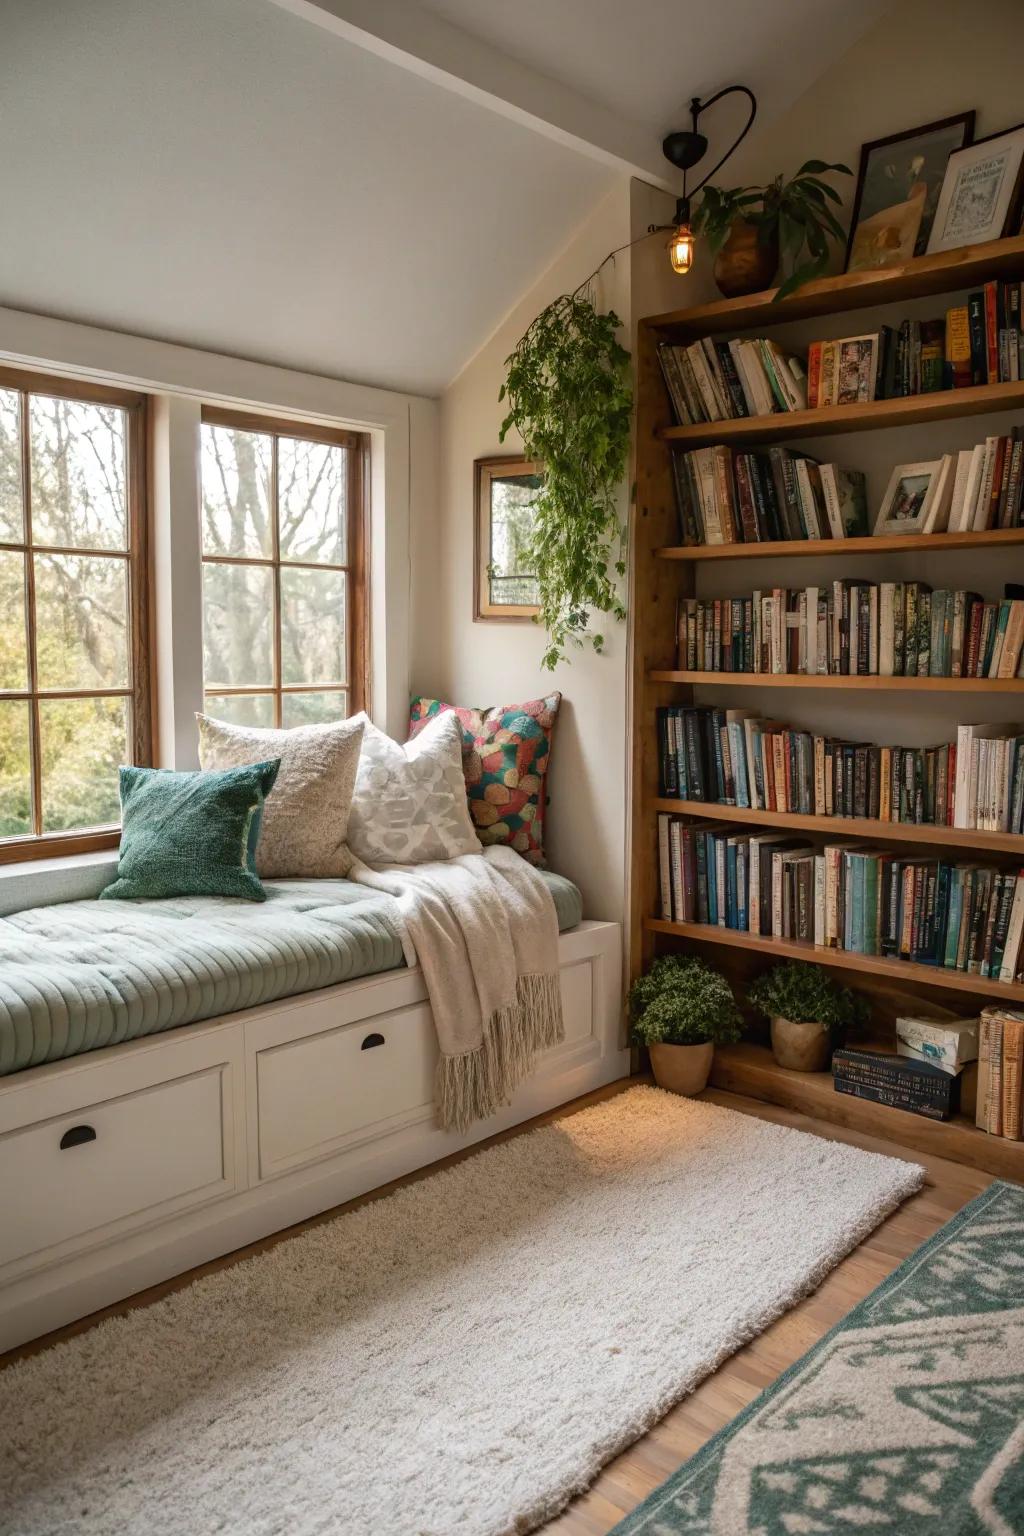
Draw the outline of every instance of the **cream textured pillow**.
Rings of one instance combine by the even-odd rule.
[[[481,850],[469,811],[462,767],[462,729],[457,717],[451,713],[440,716],[404,746],[397,744],[362,715],[365,725],[358,775],[349,820],[349,844],[352,854],[367,864],[418,863],[449,859]]]
[[[277,729],[239,726],[198,714],[200,763],[203,769],[221,770],[276,758],[281,762],[275,786],[265,803],[256,857],[257,872],[264,878],[326,878],[346,876],[353,861],[347,845],[350,807],[358,768],[365,716],[360,715],[341,722]]]

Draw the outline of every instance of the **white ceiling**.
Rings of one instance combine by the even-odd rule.
[[[0,0],[0,303],[350,379],[429,394],[441,392],[635,156],[581,153],[578,135],[548,133],[478,89],[450,89],[442,76],[315,23],[320,3],[307,0]],[[745,79],[775,112],[798,94],[884,7],[884,0],[676,0],[377,0],[363,13],[432,25],[451,37],[479,40],[474,64],[528,65],[515,84],[532,103],[572,92],[573,123],[600,122],[606,140],[617,124],[655,145],[692,93]]]

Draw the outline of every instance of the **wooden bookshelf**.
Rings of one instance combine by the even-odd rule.
[[[1016,856],[1024,862],[1024,835],[949,827],[924,823],[894,822],[866,818],[824,817],[793,812],[780,812],[724,805],[717,803],[662,797],[655,800],[654,810],[684,815],[699,819],[721,820],[726,822],[804,832],[828,839],[858,837],[874,842],[898,841],[935,847],[979,850]]]
[[[998,1176],[1019,1180],[1024,1179],[1024,1144],[978,1131],[972,1119],[960,1113],[947,1121],[935,1121],[908,1112],[835,1092],[830,1073],[796,1072],[778,1066],[767,1046],[748,1043],[716,1048],[711,1075],[712,1086],[783,1106],[875,1136],[882,1137],[917,1150],[986,1170]]]
[[[635,975],[661,951],[705,952],[729,978],[741,999],[753,977],[780,959],[816,960],[869,997],[876,1031],[893,1047],[892,1022],[900,1011],[969,1015],[993,999],[1024,1006],[1024,979],[1008,983],[936,967],[660,918],[657,817],[660,810],[752,827],[776,827],[822,839],[864,839],[865,843],[909,845],[1000,863],[1024,855],[1024,838],[1005,834],[847,818],[819,818],[662,798],[654,711],[665,705],[687,705],[738,688],[810,690],[808,701],[826,693],[879,692],[879,710],[946,709],[954,738],[958,696],[969,702],[969,719],[985,720],[986,700],[1024,699],[1024,680],[694,672],[677,667],[676,619],[679,600],[696,594],[696,569],[705,566],[701,595],[713,596],[716,561],[813,558],[877,560],[880,580],[888,557],[938,551],[988,553],[995,585],[1007,579],[1021,562],[1012,552],[1024,545],[1024,528],[971,533],[680,547],[671,455],[679,447],[713,443],[750,444],[800,440],[817,435],[885,430],[900,461],[900,428],[1024,408],[1024,380],[900,399],[684,427],[676,427],[658,361],[658,343],[768,333],[775,326],[965,291],[994,278],[1024,279],[1023,236],[909,261],[898,268],[823,278],[776,304],[773,290],[737,299],[721,300],[640,321],[637,360],[636,506],[632,529],[631,622],[632,800],[630,966]],[[716,1051],[715,1085],[783,1104],[1013,1177],[1024,1178],[1022,1145],[982,1134],[964,1116],[943,1124],[835,1093],[828,1074],[797,1074],[780,1069],[763,1046],[741,1045]],[[854,438],[848,462],[857,464]]]
[[[922,535],[891,535],[846,539],[789,540],[690,546],[669,546],[653,551],[658,560],[707,562],[719,560],[826,557],[844,558],[860,556],[875,557],[881,554],[918,553],[922,551],[961,552],[972,550],[997,549],[1024,544],[1024,527],[973,532],[947,532]]]
[[[650,676],[652,682],[689,684],[693,686],[795,688],[888,691],[912,693],[925,692],[967,693],[970,697],[1000,694],[1019,694],[1024,700],[1024,678],[974,678],[816,674],[789,673],[785,674],[714,671],[695,671],[670,669],[652,669]]]

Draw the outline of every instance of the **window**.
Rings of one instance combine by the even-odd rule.
[[[208,409],[202,415],[202,493],[204,672],[206,705],[211,714],[236,723],[286,727],[341,718],[363,707],[366,699],[366,597],[363,500],[365,438],[356,433],[302,426]]]
[[[118,769],[123,762],[149,764],[151,752],[144,488],[145,396],[38,375],[0,371],[0,861],[116,845],[119,816]]]
[[[529,619],[539,612],[539,592],[535,575],[527,568],[528,543],[535,525],[534,504],[543,485],[542,466],[522,458],[479,459],[475,464],[475,619]]]

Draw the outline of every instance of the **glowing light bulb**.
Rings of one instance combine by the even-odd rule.
[[[669,258],[672,269],[676,274],[685,275],[691,269],[694,251],[694,236],[688,221],[682,221],[674,228],[667,245]]]

